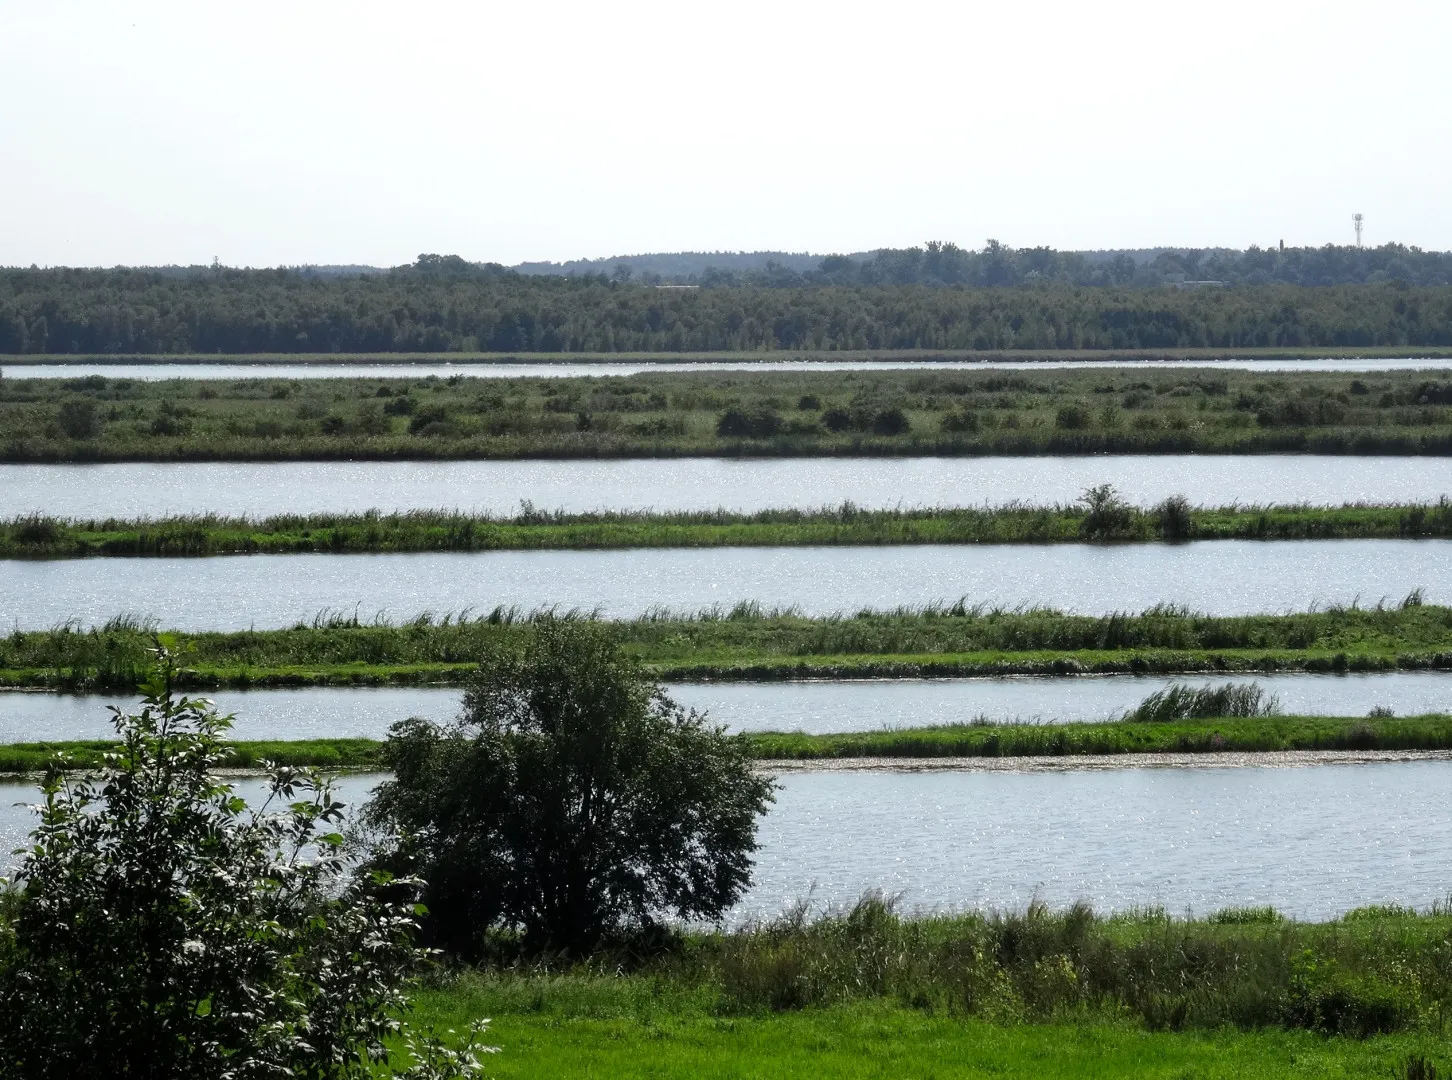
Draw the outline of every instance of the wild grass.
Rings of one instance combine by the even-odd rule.
[[[447,511],[272,516],[255,520],[207,515],[149,520],[71,520],[28,514],[0,523],[0,557],[183,556],[266,553],[348,553],[666,547],[1101,542],[1144,542],[1161,540],[1407,538],[1452,537],[1452,502],[1395,505],[1191,507],[1183,497],[1173,497],[1148,510],[1126,505],[1110,489],[1096,501],[1050,506],[1019,504],[983,508],[863,509],[850,502],[813,510],[778,509],[745,514],[726,511],[660,513],[644,512],[566,513],[541,511],[527,505],[513,516],[470,515]]]
[[[1146,697],[1139,706],[1124,715],[1125,721],[1162,723],[1179,720],[1214,717],[1256,717],[1273,715],[1280,710],[1275,695],[1267,695],[1257,683],[1228,683],[1218,686],[1193,687],[1176,683]]]
[[[678,934],[667,941],[576,960],[501,956],[493,967],[445,976],[413,999],[421,1019],[457,1028],[477,1016],[492,1016],[491,1036],[506,1048],[489,1065],[500,1076],[688,1077],[703,1076],[1205,1077],[1370,1076],[1423,1080],[1446,1069],[1445,1024],[1452,994],[1446,944],[1452,922],[1445,912],[1365,914],[1319,925],[1280,919],[1173,918],[1155,908],[1102,917],[1085,904],[1054,912],[1037,903],[1025,910],[904,917],[882,896],[870,895],[845,910],[814,912],[800,906],[780,917],[726,932]]]
[[[1071,615],[1045,609],[950,605],[813,618],[748,604],[689,615],[662,610],[613,624],[625,648],[663,679],[758,681],[820,677],[912,677],[965,675],[1379,670],[1452,668],[1452,610],[1411,598],[1393,606],[1344,607],[1282,615],[1211,617],[1169,607],[1099,617]],[[428,615],[402,625],[361,619],[358,611],[325,612],[293,629],[173,634],[185,666],[182,682],[192,687],[458,682],[491,650],[517,646],[543,614],[498,607],[490,612]],[[0,685],[131,689],[145,669],[157,628],[143,620],[121,616],[98,628],[66,623],[45,631],[16,631],[0,638]],[[550,617],[591,618],[593,613],[554,611]]]
[[[1452,385],[1435,371],[1370,373],[1057,369],[1044,371],[774,371],[654,372],[612,377],[472,379],[465,374],[397,379],[239,380],[15,379],[0,382],[0,459],[11,461],[422,459],[724,455],[1002,455],[1130,453],[1452,454]]]

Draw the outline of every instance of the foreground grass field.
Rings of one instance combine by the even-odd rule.
[[[537,1007],[468,980],[453,990],[428,992],[415,997],[417,1019],[460,1030],[479,1017],[493,1018],[488,1038],[503,1051],[488,1060],[488,1074],[501,1078],[589,1078],[593,1080],[738,1080],[817,1080],[823,1076],[871,1080],[947,1080],[959,1078],[1101,1080],[1280,1080],[1284,1078],[1405,1078],[1408,1058],[1424,1058],[1444,1070],[1452,1067],[1444,1039],[1429,1035],[1383,1036],[1365,1040],[1303,1032],[1153,1032],[1110,1022],[1003,1024],[931,1014],[877,1001],[785,1013],[724,1017],[664,999],[642,1006],[619,1005],[608,991],[564,1003],[542,996]]]
[[[1328,508],[1305,506],[1193,508],[1184,500],[1168,500],[1152,511],[1126,505],[1106,490],[1097,505],[865,510],[850,504],[817,510],[772,510],[749,514],[719,512],[563,514],[528,511],[512,517],[473,516],[439,511],[342,515],[288,515],[255,520],[206,516],[140,520],[73,521],[32,515],[0,523],[0,557],[189,556],[265,553],[338,553],[807,545],[874,545],[1252,539],[1426,538],[1452,536],[1452,502]]]
[[[1232,909],[1199,919],[1174,919],[1153,908],[1104,918],[1088,908],[901,918],[890,903],[870,895],[849,909],[811,918],[799,911],[725,933],[680,936],[647,958],[612,953],[578,964],[534,962],[452,976],[414,996],[419,1019],[456,1030],[481,1017],[491,1017],[490,1040],[504,1047],[490,1067],[500,1077],[1066,1077],[1396,1077],[1419,1080],[1447,1072],[1448,924],[1446,912],[1365,907],[1329,923],[1297,923],[1268,908]]]
[[[1452,714],[1403,718],[1269,717],[1056,724],[972,724],[845,734],[808,734],[797,732],[763,732],[744,735],[751,755],[764,762],[831,760],[869,758],[900,759],[1052,757],[1099,755],[1262,753],[1281,751],[1383,750],[1452,750]],[[289,765],[365,770],[378,767],[378,741],[359,738],[235,742],[225,765],[250,769],[265,761]],[[0,775],[41,772],[61,753],[76,768],[94,767],[115,744],[104,740],[0,744]]]
[[[1170,608],[1098,617],[1069,615],[1045,609],[997,610],[964,605],[814,618],[747,605],[690,616],[661,612],[613,624],[625,648],[661,679],[763,681],[782,679],[1040,674],[1408,670],[1452,668],[1452,608],[1424,604],[1415,592],[1396,607],[1340,608],[1286,615],[1210,617]],[[286,630],[167,634],[185,666],[178,676],[185,687],[459,683],[489,651],[519,644],[542,616],[500,609],[475,617],[422,618],[406,625],[362,624],[353,616],[330,616]],[[155,642],[155,631],[133,619],[119,618],[102,627],[13,632],[0,639],[0,685],[126,690],[138,685]]]
[[[1007,372],[925,371],[654,372],[624,377],[470,379],[466,374],[410,379],[242,380],[6,379],[0,383],[0,460],[17,461],[391,459],[721,455],[1009,455],[1123,453],[1452,453],[1452,386],[1439,371],[1363,373],[1099,369]]]
[[[659,1004],[655,1009],[613,1009],[606,1003],[520,1009],[482,985],[465,983],[458,989],[420,994],[415,1001],[418,1019],[460,1029],[484,1015],[493,1020],[488,1037],[502,1049],[488,1061],[489,1075],[500,1077],[588,1077],[592,1080],[685,1080],[707,1079],[816,1080],[828,1076],[867,1080],[945,1080],[976,1077],[1081,1080],[1278,1080],[1282,1077],[1406,1077],[1407,1058],[1418,1057],[1452,1068],[1444,1040],[1430,1035],[1395,1035],[1369,1039],[1331,1038],[1309,1032],[1152,1032],[1107,1022],[999,1024],[873,1003],[737,1018]]]

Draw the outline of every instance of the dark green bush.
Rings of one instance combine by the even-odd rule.
[[[1066,430],[1080,430],[1088,428],[1091,423],[1091,417],[1088,409],[1079,405],[1067,405],[1058,409],[1055,419],[1055,427]]]
[[[120,745],[96,775],[67,779],[55,771],[44,784],[44,803],[0,927],[0,1077],[22,1080],[128,1078],[151,1080],[217,1080],[287,1075],[322,1080],[371,1077],[404,1008],[403,985],[425,956],[413,946],[412,883],[349,874],[339,831],[343,808],[316,772],[273,769],[264,805],[252,808],[216,775],[229,722],[208,703],[173,696],[168,667],[149,681],[139,713],[114,715]]]
[[[80,440],[94,438],[102,429],[95,402],[89,399],[78,399],[62,403],[57,414],[57,423],[61,430],[67,437]]]
[[[781,419],[772,409],[764,408],[749,413],[739,408],[729,408],[719,419],[716,428],[718,436],[727,437],[769,437],[779,433],[783,426]]]
[[[1194,526],[1191,506],[1188,499],[1182,495],[1173,495],[1167,497],[1154,508],[1158,532],[1161,537],[1168,540],[1182,540],[1192,536]]]
[[[910,431],[911,426],[907,417],[901,409],[896,407],[893,407],[877,411],[872,418],[871,429],[875,435],[894,436],[904,434]]]

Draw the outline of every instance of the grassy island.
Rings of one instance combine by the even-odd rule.
[[[1323,539],[1452,537],[1452,504],[1444,499],[1434,504],[1191,508],[1185,500],[1170,500],[1149,511],[1112,502],[1096,511],[1091,505],[865,510],[850,504],[813,510],[770,510],[747,514],[716,512],[566,514],[527,510],[509,518],[439,512],[288,515],[255,519],[208,516],[137,520],[76,521],[32,515],[0,524],[0,557],[187,556],[268,553],[346,553],[743,546],[1113,542],[1202,539]]]
[[[812,618],[788,612],[766,612],[752,604],[687,616],[664,611],[612,624],[627,649],[660,679],[752,681],[817,678],[1277,671],[1378,671],[1452,668],[1452,608],[1422,603],[1415,592],[1398,607],[1337,608],[1293,614],[1214,617],[1162,607],[1136,615],[1079,616],[1043,609],[1009,610],[954,606]],[[538,616],[499,608],[478,617],[427,619],[401,625],[359,622],[354,616],[332,616],[290,629],[167,634],[185,664],[178,685],[216,687],[460,683],[487,653],[530,633]],[[146,669],[156,631],[132,620],[117,619],[102,627],[17,631],[0,638],[0,685],[131,690]]]
[[[476,379],[462,372],[447,378],[170,380],[5,378],[0,384],[0,461],[447,459],[755,455],[1008,455],[1130,453],[1452,454],[1452,383],[1439,370],[1362,373],[1125,369],[974,372],[951,370],[653,372],[615,377]]]

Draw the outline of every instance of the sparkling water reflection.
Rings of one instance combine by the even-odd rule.
[[[863,507],[970,506],[1022,501],[1038,504],[1074,503],[1091,484],[1111,483],[1131,502],[1147,507],[1172,494],[1184,494],[1200,505],[1433,501],[1452,492],[1452,462],[1445,458],[1271,455],[1257,456],[1137,456],[973,458],[646,459],[602,461],[310,462],[256,463],[131,463],[88,465],[0,465],[0,517],[34,513],[82,519],[212,513],[257,516],[286,513],[354,513],[369,510],[451,509],[514,515],[526,499],[541,510],[726,510],[746,512],[779,507],[814,508],[850,500]]]
[[[1302,359],[1140,360],[1050,360],[1046,361],[978,360],[764,360],[553,362],[375,362],[353,363],[320,361],[270,364],[235,362],[121,364],[98,362],[47,364],[5,364],[0,370],[4,378],[77,378],[98,375],[108,378],[153,381],[173,379],[438,378],[487,378],[623,376],[659,372],[731,371],[958,370],[1042,370],[1088,368],[1184,369],[1191,368],[1277,372],[1302,371],[1369,373],[1406,370],[1444,370],[1452,365],[1449,358],[1343,358]]]
[[[1345,541],[1209,541],[1184,544],[726,548],[347,555],[267,555],[226,557],[0,561],[0,625],[39,630],[73,619],[96,626],[121,613],[155,618],[165,629],[228,630],[290,626],[329,611],[406,621],[428,612],[488,612],[497,605],[530,610],[551,606],[629,618],[662,608],[689,613],[750,601],[815,615],[956,601],[1002,606],[1041,605],[1088,614],[1141,611],[1158,604],[1174,604],[1212,615],[1305,611],[1313,605],[1396,602],[1419,587],[1429,603],[1452,602],[1452,541],[1349,540]]]
[[[1325,919],[1373,902],[1425,906],[1444,899],[1452,882],[1452,806],[1444,796],[1452,782],[1452,762],[1416,762],[1345,766],[1166,769],[1131,768],[1079,773],[807,773],[782,776],[778,799],[761,824],[753,887],[731,915],[734,921],[775,914],[805,896],[822,906],[848,904],[869,887],[896,894],[907,911],[1022,907],[1035,898],[1060,908],[1083,898],[1103,912],[1159,903],[1174,913],[1209,912],[1230,906],[1270,904],[1295,917]],[[37,798],[33,786],[0,785],[0,852],[18,848],[34,819],[13,802]],[[354,807],[366,799],[378,776],[348,776],[339,782],[342,798]],[[245,781],[242,794],[255,797],[257,784]]]

